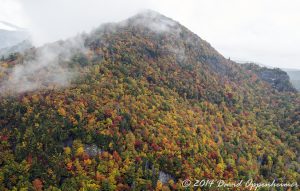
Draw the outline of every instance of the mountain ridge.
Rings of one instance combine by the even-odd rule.
[[[20,43],[25,40],[29,40],[30,38],[29,32],[24,29],[7,22],[1,21],[0,22],[0,49],[8,48],[16,45]]]
[[[0,21],[0,29],[4,30],[15,31],[23,31],[26,29],[17,26],[13,24],[3,21]]]

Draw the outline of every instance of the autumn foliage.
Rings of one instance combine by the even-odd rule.
[[[129,25],[109,24],[101,27],[85,37],[87,52],[66,63],[60,63],[64,67],[73,67],[78,71],[78,75],[68,87],[56,88],[51,86],[34,91],[15,95],[0,95],[0,190],[19,190],[23,188],[39,190],[182,190],[181,182],[184,178],[239,180],[253,179],[258,182],[264,181],[299,182],[299,156],[300,98],[298,92],[278,91],[262,80],[252,71],[224,58],[207,43],[178,23],[177,28],[166,32],[156,32],[142,25]],[[5,60],[0,63],[1,68],[9,68],[17,64],[22,64],[22,59],[30,59],[31,52],[24,55],[19,55],[13,60]],[[6,70],[0,70],[0,84],[10,77]],[[168,175],[169,179],[165,181],[158,177],[163,173]],[[80,64],[77,59],[84,60],[84,64]]]

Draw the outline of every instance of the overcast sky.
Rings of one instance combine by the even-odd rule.
[[[114,22],[123,20],[145,9],[151,9],[159,12],[178,21],[184,25],[214,46],[221,54],[234,60],[243,61],[253,61],[262,64],[276,67],[287,68],[300,68],[300,0],[294,0],[184,0],[186,1],[178,0],[0,0],[0,20],[9,22],[28,29],[32,33],[35,43],[39,45],[44,43],[58,40],[73,36],[84,31],[87,32],[105,22]]]

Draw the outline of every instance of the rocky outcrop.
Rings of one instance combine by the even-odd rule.
[[[296,92],[296,90],[293,86],[290,81],[289,75],[284,71],[278,68],[270,69],[272,68],[261,67],[253,63],[242,64],[247,69],[252,71],[256,73],[259,78],[264,81],[271,85],[273,88],[281,92]]]

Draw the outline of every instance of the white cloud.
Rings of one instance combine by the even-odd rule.
[[[21,27],[22,27],[28,24],[28,20],[27,20],[25,15],[24,14],[22,4],[17,0],[0,0],[0,21],[8,21],[17,25]]]
[[[0,19],[19,24],[26,26],[32,31],[35,40],[39,44],[73,36],[83,31],[88,31],[104,22],[111,22],[123,20],[139,11],[143,9],[153,9],[161,13],[178,21],[209,42],[226,57],[230,57],[239,60],[256,61],[268,65],[278,67],[300,68],[300,55],[298,50],[300,46],[300,11],[300,1],[296,0],[225,0],[188,0],[184,1],[176,0],[112,0],[108,1],[100,0],[53,0],[49,1],[43,0],[0,0],[1,5],[0,12]]]

